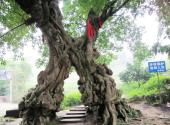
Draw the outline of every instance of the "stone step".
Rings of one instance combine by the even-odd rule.
[[[80,118],[85,118],[87,116],[85,115],[64,115],[66,116],[62,116],[61,119],[67,119]]]
[[[87,113],[83,111],[72,111],[65,114],[68,115],[85,115]]]
[[[87,110],[87,108],[85,107],[74,107],[70,109],[77,109],[80,110],[78,109],[83,110]]]
[[[80,105],[78,106],[73,106],[76,107],[81,107],[79,108],[83,107],[83,108],[88,106]]]
[[[78,109],[74,108],[76,109],[70,109],[70,111],[88,111],[85,109]]]
[[[87,109],[87,107],[85,106],[74,106],[76,107],[71,107],[74,108],[83,109]]]
[[[84,122],[86,120],[83,118],[76,118],[72,119],[60,119],[59,122],[62,123],[77,123]]]

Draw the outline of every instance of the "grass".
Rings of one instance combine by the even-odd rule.
[[[61,104],[61,109],[66,109],[72,106],[80,105],[81,103],[81,94],[77,91],[78,92],[73,92],[66,95],[65,96],[63,102]]]
[[[160,84],[159,84],[156,76],[155,76],[151,78],[145,83],[141,83],[141,85],[139,88],[138,82],[133,81],[128,83],[123,84],[121,88],[119,88],[123,91],[123,95],[128,98],[131,98],[137,96],[151,95],[154,94],[159,93],[159,90],[163,91],[164,89],[164,85],[166,80],[169,79],[170,79],[170,78],[164,76],[160,76],[159,78],[160,80]]]
[[[78,86],[76,82],[74,83],[64,83],[64,99],[61,104],[61,109],[63,109],[61,110],[66,109],[72,106],[79,105],[81,104],[81,95],[78,89]]]

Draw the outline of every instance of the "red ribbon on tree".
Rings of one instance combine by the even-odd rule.
[[[87,31],[88,39],[90,40],[94,40],[95,34],[96,36],[96,32],[95,28],[92,23],[91,19],[89,19],[87,23]],[[101,28],[103,23],[101,19],[99,17],[98,20],[98,24],[99,28]]]
[[[89,40],[93,40],[96,32],[94,27],[93,27],[91,19],[89,19],[88,22],[87,26],[88,38]]]

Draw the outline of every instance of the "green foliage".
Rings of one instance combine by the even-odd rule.
[[[153,75],[151,74],[147,71],[148,70],[142,67],[138,64],[129,64],[128,63],[127,68],[124,72],[120,73],[120,75],[119,75],[121,80],[124,82],[129,82],[134,81],[138,82],[139,81],[146,81]]]
[[[5,60],[2,58],[0,58],[0,65],[6,65],[6,60]]]
[[[131,39],[131,41],[135,41],[133,40],[140,36],[138,35],[140,34],[137,29],[134,25],[134,23],[131,19],[131,15],[126,14],[127,10],[128,9],[132,9],[134,13],[136,8],[141,4],[141,0],[134,0],[130,2],[130,4],[126,6],[126,9],[122,9],[119,14],[121,15],[117,16],[113,16],[108,22],[104,24],[102,29],[100,32],[99,37],[96,43],[98,43],[96,45],[99,50],[106,55],[107,54],[106,50],[110,50],[114,48],[113,47],[112,44],[108,42],[111,36],[114,40],[114,45],[118,44],[115,41],[127,39]],[[63,1],[64,5],[63,8],[64,20],[64,24],[66,29],[70,34],[73,37],[77,37],[84,34],[82,34],[86,29],[85,30],[86,24],[86,20],[89,11],[92,7],[98,16],[100,14],[103,8],[108,1],[109,0],[96,0],[98,1],[90,0],[65,0]],[[2,24],[2,28],[6,28],[6,30],[8,30],[20,24],[30,16],[26,14],[25,14],[15,2],[14,0],[2,0],[2,1],[0,5],[0,27]],[[5,46],[12,47],[13,52],[17,54],[20,53],[17,57],[22,55],[22,51],[18,49],[23,48],[23,47],[28,40],[24,40],[28,37],[32,37],[32,27],[27,27],[23,26],[11,32],[0,40],[1,45]],[[46,64],[48,53],[46,48],[41,48],[43,46],[38,46],[40,47],[42,54],[42,58],[40,58],[37,62],[37,66],[43,65]],[[117,4],[112,8],[115,8],[121,4],[123,0],[121,0],[117,2]],[[121,44],[116,45],[120,48]],[[108,24],[110,24],[109,28]],[[2,31],[5,32],[5,30]]]
[[[144,9],[149,8],[154,9],[156,5],[158,8],[158,13],[161,21],[165,26],[163,27],[169,29],[169,9],[169,5],[167,1],[160,2],[160,0],[151,1],[141,0],[131,0],[128,4],[115,15],[106,22],[103,26],[100,32],[98,40],[96,45],[99,50],[103,52],[103,50],[112,50],[112,45],[108,41],[111,36],[114,40],[115,45],[117,40],[118,42],[126,40],[127,42],[135,41],[141,37],[139,28],[134,25],[134,18],[136,15],[144,13]],[[64,21],[65,27],[72,37],[78,37],[84,33],[86,25],[86,20],[89,11],[92,7],[98,16],[104,7],[108,0],[64,0],[63,12],[64,16]],[[14,0],[1,0],[0,7],[0,31],[1,29],[0,35],[10,29],[24,22],[30,15],[25,14],[15,2]],[[0,48],[4,47],[13,49],[11,50],[17,54],[19,51],[22,55],[20,48],[22,48],[28,40],[25,39],[32,36],[31,34],[34,28],[23,26],[15,30],[1,39],[0,40]],[[43,58],[38,60],[37,66],[44,64],[46,62],[46,58],[43,56],[47,56],[47,54],[44,54],[44,50],[42,56]],[[123,0],[119,0],[113,8],[115,8],[121,4]],[[4,59],[0,57],[0,62],[3,63],[2,59]],[[118,46],[122,46],[119,43]],[[167,29],[167,34],[169,31]],[[146,7],[146,3],[148,4]]]
[[[135,11],[135,6],[137,7],[142,2],[138,0],[132,0],[126,7],[125,5],[125,9],[120,10],[119,14],[117,14],[104,23],[99,33],[99,35],[96,42],[96,47],[102,55],[97,61],[99,63],[109,63],[114,59],[113,56],[110,51],[119,51],[121,47],[124,44],[120,41],[134,41],[139,40],[141,39],[141,35],[139,27],[136,26],[133,19],[131,14],[126,14],[127,9],[129,9],[133,8],[133,14]],[[85,0],[87,1],[81,0],[65,0],[63,9],[64,15],[64,23],[67,31],[73,36],[77,37],[83,35],[82,33],[84,33],[86,26],[86,22],[88,13],[91,8],[95,11],[98,16],[102,11],[103,8],[108,1],[106,0],[96,0],[98,1],[90,0]],[[117,4],[112,8],[115,8],[120,5],[120,3],[124,0],[121,0],[117,2]],[[109,38],[113,38],[111,43]]]
[[[46,66],[48,62],[49,49],[47,45],[48,44],[44,44],[39,46],[39,51],[41,55],[41,57],[37,59],[36,64],[36,65],[38,68],[42,66]]]
[[[99,56],[99,57],[96,61],[97,63],[104,64],[108,64],[114,59],[116,59],[116,56],[110,53],[110,54],[103,55]]]
[[[140,42],[136,41],[138,42],[135,42],[134,46],[131,47],[131,51],[133,52],[134,60],[135,61],[139,63],[143,63],[141,62],[144,61],[144,60],[152,55],[150,50],[148,48],[144,43]]]
[[[81,99],[81,94],[78,92],[74,92],[70,93],[66,95],[65,96],[63,102],[61,104],[61,109],[63,109],[73,106],[80,105],[81,104],[81,100],[80,97]]]
[[[156,55],[158,53],[167,53],[170,58],[170,44],[168,45],[164,45],[164,46],[160,44],[162,43],[157,42],[152,46],[152,52]]]
[[[72,106],[79,105],[81,104],[81,99],[80,101],[81,95],[78,90],[78,86],[76,82],[73,83],[65,83],[64,86],[64,94],[65,96],[63,102],[61,104],[61,109],[65,109]]]
[[[0,6],[0,20],[2,24],[6,27],[10,28],[15,26],[19,24],[25,20],[26,18],[27,20],[28,15],[25,14],[16,3],[14,0],[2,0]]]
[[[139,96],[150,95],[159,93],[159,87],[161,91],[164,91],[164,87],[166,83],[167,80],[170,80],[170,78],[169,77],[161,76],[159,77],[160,81],[160,85],[158,82],[158,80],[156,76],[153,76],[155,77],[151,77],[146,83],[141,82],[141,85],[139,89],[139,87],[137,83],[138,82],[133,81],[127,84],[123,84],[121,88],[121,89],[123,92],[123,94],[129,98],[136,97],[134,96]]]
[[[127,40],[130,41],[134,41],[140,37],[141,35],[139,32],[139,28],[134,25],[134,22],[131,15],[129,14],[128,16],[126,13],[126,9],[122,9],[119,16],[114,16],[107,21],[105,22],[100,31],[99,36],[96,42],[96,46],[99,50],[101,52],[105,52],[105,50],[109,50],[113,49],[113,45],[109,42],[109,37],[113,39],[112,43],[113,43],[118,46],[118,49],[120,47],[122,43],[119,42],[122,41],[129,39]],[[101,13],[104,6],[108,1],[106,0],[96,0],[98,1],[90,0],[85,0],[87,1],[81,0],[72,0],[74,1],[69,0],[65,0],[64,3],[63,11],[64,13],[64,23],[67,30],[71,35],[77,37],[83,35],[82,33],[84,33],[86,27],[86,23],[88,12],[92,7],[98,16]],[[137,2],[135,2],[128,5],[127,8],[128,9],[133,6],[138,6],[137,3],[140,3],[139,0],[133,0]],[[123,1],[121,0],[113,7],[115,8]]]
[[[168,37],[170,38],[170,26],[169,28],[170,22],[170,9],[169,5],[170,7],[169,2],[168,0],[164,0],[160,1],[161,0],[155,0],[155,4],[158,8],[157,12],[158,14],[159,20],[161,24],[161,28],[165,30]]]
[[[81,0],[65,0],[64,2],[64,6],[65,8],[63,9],[65,13],[66,12],[71,11],[69,10],[73,8],[70,8],[74,6],[75,11],[78,13],[83,14],[82,17],[86,18],[88,13],[91,8],[93,8],[93,10],[99,14],[99,13],[104,6],[107,1],[108,0],[96,0],[98,1],[90,0],[85,0],[87,1]]]
[[[162,46],[160,47],[160,51],[163,53],[167,53],[170,59],[170,44],[168,45]]]
[[[1,33],[0,31],[0,36],[7,31],[17,26],[25,21],[28,17],[29,16],[25,14],[15,2],[14,0],[2,0],[0,6],[0,27]],[[7,35],[6,35],[2,38],[0,38],[1,48],[2,44],[4,46],[13,47],[13,51],[15,52],[18,49],[23,47],[26,41],[22,41],[22,38],[27,37],[30,32],[29,33],[30,28],[25,26],[23,26],[11,32]]]
[[[0,54],[0,62],[2,65],[6,61],[5,58],[4,59],[6,53],[13,52],[14,54],[14,58],[18,59],[19,57],[21,60],[23,53],[23,48],[30,39],[28,39],[32,37],[35,28],[32,27],[34,26],[24,26],[26,25],[19,26],[24,23],[24,22],[29,16],[16,4],[15,0],[1,0],[0,5],[0,36],[1,36],[7,32],[9,33],[0,38],[0,50],[4,50],[4,54]],[[14,28],[16,29],[15,30],[11,30]],[[14,27],[19,27],[17,28]]]

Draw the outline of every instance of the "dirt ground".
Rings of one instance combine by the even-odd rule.
[[[134,103],[129,103],[130,106],[141,111],[143,115],[141,118],[133,119],[129,119],[129,122],[125,125],[170,125],[170,107],[165,106],[167,105],[157,106],[153,106],[149,105],[144,102],[132,102]]]
[[[128,122],[129,123],[118,123],[118,125],[170,125],[170,107],[164,106],[166,105],[160,106],[152,106],[147,104],[143,102],[132,102],[134,103],[129,103],[130,106],[141,111],[143,115],[141,118],[131,119],[129,117]],[[4,124],[0,123],[0,125],[19,125],[19,124],[21,120],[22,119],[17,119],[11,122],[7,122]],[[86,123],[68,124],[61,124],[64,125],[93,125],[93,123],[90,123],[90,122],[88,119]]]

